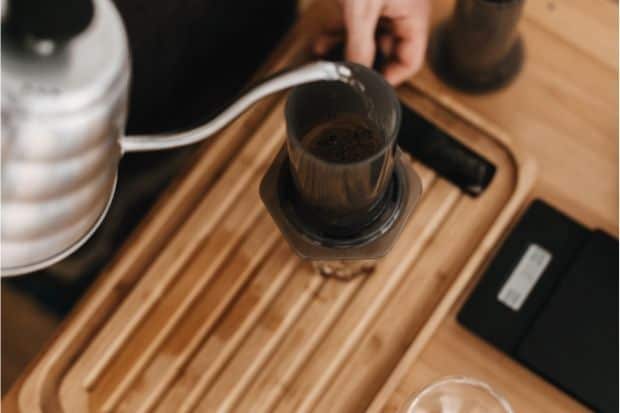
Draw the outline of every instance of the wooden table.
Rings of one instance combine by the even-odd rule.
[[[513,145],[532,155],[538,164],[538,179],[528,197],[540,197],[587,224],[618,235],[618,49],[617,4],[609,0],[576,0],[546,1],[528,0],[521,28],[527,55],[523,71],[511,87],[485,96],[467,96],[443,86],[426,66],[412,81],[415,90],[437,99],[448,107],[461,107],[497,134],[511,136]],[[185,241],[171,238],[176,228],[183,225],[190,212],[210,206],[197,187],[221,192],[223,198],[255,178],[244,172],[222,174],[248,134],[273,131],[281,135],[281,118],[271,112],[279,97],[262,102],[223,133],[227,137],[208,144],[197,154],[194,166],[168,191],[66,322],[61,331],[2,402],[7,411],[64,411],[55,392],[81,406],[101,409],[132,405],[117,404],[125,396],[112,387],[112,370],[118,370],[115,380],[134,380],[128,376],[137,371],[131,358],[143,358],[142,354],[124,350],[121,338],[95,339],[101,329],[104,336],[109,329],[110,309],[131,306],[130,296],[158,297],[167,293],[160,284],[139,283],[152,262],[150,278],[167,277],[156,270],[185,266],[183,259],[164,262],[157,256],[164,251],[174,258],[202,242],[189,236]],[[361,395],[354,401],[355,383],[339,381],[315,407],[320,410],[330,405],[338,411],[355,411],[365,406],[373,410],[394,411],[408,395],[441,374],[469,371],[497,386],[520,411],[582,411],[583,407],[522,367],[453,324],[453,301],[462,296],[451,283],[450,273],[443,275],[448,281],[443,288],[421,290],[419,302],[439,303],[429,322],[418,320],[422,327],[414,342],[389,344],[399,352],[394,369],[382,372],[380,383],[369,383],[360,369],[360,380],[378,393]],[[295,62],[328,14],[334,12],[333,5],[322,3],[312,7],[265,66],[272,71]],[[316,314],[320,316],[322,306],[332,306],[330,318],[345,310],[357,285],[343,285],[320,289],[321,281],[311,277],[290,287],[310,292],[299,297],[316,304]],[[239,215],[237,225],[266,232],[267,238],[248,235],[247,248],[254,248],[259,256],[278,241],[267,219]],[[127,357],[128,370],[124,372],[122,359],[110,365],[109,360],[91,358],[97,354],[113,354],[105,348],[95,351],[98,344],[119,346],[120,357]],[[278,397],[290,390],[288,380],[273,391],[233,384],[235,389],[248,389],[263,398]],[[446,205],[453,205],[457,195],[440,181],[430,194]],[[101,387],[89,402],[66,394],[82,384],[87,388],[101,382]],[[192,265],[212,268],[211,260],[221,255],[209,254],[209,249],[230,243],[225,235],[212,247],[203,247],[204,258],[197,258]],[[449,13],[451,1],[435,1],[434,21],[439,21]],[[282,324],[290,323],[286,317],[266,320],[266,332]],[[331,325],[304,313],[314,326],[327,332]],[[409,89],[401,92],[422,108],[426,102]],[[288,349],[298,345],[309,356],[313,343],[296,342],[292,337]],[[208,297],[220,298],[228,287],[214,284]],[[289,253],[282,249],[280,268],[293,266]],[[272,362],[269,368],[287,377],[289,367]],[[289,351],[279,355],[294,364],[305,362]],[[385,346],[370,339],[370,349],[385,355]],[[248,296],[248,305],[262,305],[263,296]],[[145,388],[158,377],[143,375],[139,383]],[[82,382],[76,381],[80,363],[88,367]],[[166,317],[177,308],[152,307]],[[270,284],[259,286],[265,294],[277,294]],[[130,323],[148,320],[148,313],[135,318],[131,312]],[[361,369],[379,369],[357,357]],[[242,262],[229,270],[233,275],[249,263]],[[221,391],[213,395],[227,401],[231,396]],[[256,156],[267,159],[273,147]],[[169,406],[175,406],[175,395],[169,393]],[[420,169],[424,179],[431,180],[431,174]],[[216,224],[218,213],[213,209],[212,226]],[[171,252],[168,246],[179,245],[183,248]],[[304,338],[304,324],[296,331]],[[419,221],[425,213],[422,208],[417,214]],[[504,178],[507,186],[512,178],[508,174]],[[255,198],[243,198],[249,206]],[[150,337],[146,326],[142,337]],[[209,351],[217,351],[217,340]],[[416,237],[410,239],[423,248]],[[318,341],[323,335],[310,335]],[[284,305],[303,305],[298,301]],[[141,312],[139,304],[132,311]],[[455,349],[454,342],[464,343]],[[496,198],[507,197],[498,192]]]

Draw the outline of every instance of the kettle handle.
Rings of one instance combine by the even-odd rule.
[[[324,61],[318,61],[293,69],[289,69],[276,74],[266,79],[251,89],[234,103],[213,119],[196,128],[181,132],[146,135],[138,135],[126,136],[121,139],[121,147],[123,152],[134,152],[164,150],[193,144],[208,138],[214,135],[256,102],[266,96],[294,86],[312,82],[329,80],[346,82],[350,81],[352,73],[350,68],[344,63]]]

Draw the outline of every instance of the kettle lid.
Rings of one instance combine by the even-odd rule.
[[[126,34],[120,16],[110,0],[67,0],[51,2],[47,0],[16,0],[3,4],[2,43],[2,96],[4,109],[6,104],[30,112],[55,113],[75,110],[92,104],[120,84],[125,84],[129,71],[129,60]],[[31,7],[32,2],[38,3],[36,8]]]

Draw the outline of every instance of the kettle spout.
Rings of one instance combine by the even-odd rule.
[[[350,83],[353,75],[351,69],[345,63],[324,61],[318,61],[293,69],[286,70],[269,77],[251,89],[225,110],[210,121],[196,128],[176,133],[168,133],[148,135],[136,135],[122,137],[121,146],[123,152],[134,152],[164,150],[193,144],[213,136],[241,114],[252,105],[264,97],[298,85],[320,81],[338,81]]]

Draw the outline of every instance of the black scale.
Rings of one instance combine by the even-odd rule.
[[[597,412],[618,412],[618,240],[599,230],[592,231],[541,201],[534,201],[505,241],[458,315],[459,322],[465,327]]]

